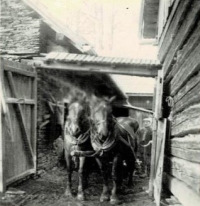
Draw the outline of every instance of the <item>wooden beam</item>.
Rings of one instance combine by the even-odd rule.
[[[2,131],[2,126],[3,120],[2,118],[3,114],[2,116],[3,110],[2,112],[3,107],[1,99],[0,101],[0,193],[6,192],[5,191],[6,188],[5,183],[5,158],[4,160],[5,156],[5,142]],[[0,73],[0,97],[3,97],[2,90],[3,89],[2,86],[3,70],[3,65],[1,62],[0,66],[1,64]]]
[[[39,64],[36,64],[36,67],[41,68],[52,69],[56,69],[70,71],[78,71],[94,73],[99,73],[116,74],[129,75],[147,77],[156,77],[157,75],[158,70],[161,69],[161,66],[152,65],[147,67],[148,66],[141,66],[135,65],[130,67],[126,67],[126,65],[118,66],[115,67],[114,65],[109,66],[107,65],[92,65],[86,64],[79,66],[74,64],[68,63],[58,63],[60,62],[52,63],[48,64],[40,62]]]
[[[156,158],[156,149],[157,143],[156,145],[157,139],[157,121],[154,117],[153,122],[153,133],[152,142],[153,142],[151,150],[151,165],[150,172],[149,187],[149,196],[152,197],[153,197],[153,183],[155,176],[155,168],[156,164],[155,166]]]
[[[149,188],[149,196],[152,197],[153,197],[153,193],[154,189],[153,184],[155,176],[156,159],[156,155],[157,139],[157,128],[158,122],[154,115],[153,122],[153,131],[152,142],[153,142],[151,150],[151,164],[150,171]],[[155,111],[157,110],[156,105],[157,105],[158,97],[157,90],[160,88],[157,88],[158,84],[158,81],[159,77],[156,77],[156,79],[154,87],[153,105],[153,111],[155,116]],[[158,72],[158,75],[160,75],[160,72]]]
[[[182,205],[187,206],[199,206],[200,200],[200,196],[189,187],[181,181],[174,177],[170,175],[166,174],[165,175],[165,183],[169,189],[179,201]]]
[[[32,106],[32,116],[31,114],[32,118],[31,131],[31,136],[33,140],[33,149],[34,157],[33,155],[34,167],[34,173],[36,173],[37,167],[37,75],[34,79],[32,85],[33,83],[32,89],[33,87],[32,92],[32,96],[34,99],[35,104],[33,108]]]
[[[5,71],[11,71],[11,72],[20,74],[24,76],[33,77],[37,76],[36,75],[36,73],[32,72],[31,72],[17,68],[11,66],[7,66],[6,64]]]
[[[166,131],[167,125],[167,119],[160,119],[159,121],[158,119],[157,132],[157,136],[156,149],[156,153],[155,170],[154,187],[154,196],[156,204],[156,205],[160,205],[161,196],[163,179],[163,175],[164,159],[165,145],[166,139],[166,135],[167,129]]]
[[[6,101],[6,103],[15,104],[21,104],[24,105],[22,104],[36,105],[36,100],[30,99],[23,99],[11,98],[7,98]]]
[[[22,179],[30,175],[35,173],[35,170],[34,169],[30,169],[13,177],[7,179],[6,181],[6,185],[9,185],[17,181],[18,180]]]
[[[20,105],[18,104],[16,104],[16,113],[18,117],[20,126],[22,131],[22,137],[24,144],[28,157],[29,162],[32,164],[33,164],[33,153],[31,145],[29,141],[25,125],[25,122],[23,116],[22,110]],[[7,71],[8,81],[11,89],[12,95],[13,93],[14,98],[17,98],[17,94],[14,83],[13,77],[11,72],[9,71]]]
[[[158,75],[156,85],[156,95],[155,99],[156,97],[155,101],[154,116],[157,120],[161,118],[162,116],[162,105],[163,89],[163,73],[160,69],[160,71],[158,71]]]
[[[126,105],[114,104],[112,105],[118,107],[127,108],[133,110],[135,110],[147,113],[152,114],[153,114],[153,111],[138,107],[137,107],[130,105]]]

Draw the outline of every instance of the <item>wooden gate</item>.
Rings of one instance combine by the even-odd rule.
[[[36,172],[36,133],[37,93],[37,75],[35,70],[30,66],[15,62],[5,60],[1,60],[1,97],[0,95],[1,119],[2,126],[0,129],[0,172],[0,192],[5,191],[6,186],[11,183],[19,179]]]
[[[163,87],[163,78],[162,71],[158,71],[156,86],[154,93],[154,109],[153,130],[153,141],[151,153],[151,168],[149,186],[149,194],[150,196],[154,196],[155,201],[157,206],[161,206],[160,205],[162,186],[163,167],[164,159],[164,153],[166,138],[167,123],[167,119],[163,119],[162,116],[162,107]]]

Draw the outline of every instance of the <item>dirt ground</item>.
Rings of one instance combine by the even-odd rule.
[[[102,189],[102,180],[101,175],[97,172],[91,173],[89,177],[88,186],[85,190],[86,201],[82,202],[78,201],[75,196],[77,192],[77,172],[73,172],[73,190],[74,198],[70,199],[64,196],[64,194],[66,183],[66,170],[62,168],[54,167],[53,169],[47,172],[41,172],[39,178],[31,178],[19,184],[12,186],[11,190],[16,190],[20,194],[7,194],[0,199],[0,205],[5,206],[69,206],[103,206],[112,205],[108,202],[100,203],[99,200]],[[129,187],[123,184],[123,191],[120,196],[121,203],[118,205],[127,206],[155,206],[155,203],[149,197],[145,191],[148,186],[148,178],[139,178],[138,176],[134,176],[134,187]],[[112,185],[111,179],[109,187],[113,186]]]

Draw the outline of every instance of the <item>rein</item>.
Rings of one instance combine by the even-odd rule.
[[[88,132],[89,134],[90,129],[88,129],[84,134],[80,134],[77,139],[74,135],[71,135],[68,131],[68,133],[73,139],[72,145],[73,144],[79,146],[86,142],[89,138]]]

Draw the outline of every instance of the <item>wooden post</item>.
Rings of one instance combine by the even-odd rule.
[[[37,147],[37,72],[36,75],[33,80],[33,86],[32,95],[32,99],[34,99],[35,104],[33,105],[32,112],[32,133],[31,131],[33,142],[33,153],[34,169],[36,173],[37,165],[37,155],[36,157],[37,151],[36,153]]]
[[[3,70],[3,63],[1,60],[0,77],[0,99],[1,97],[0,102],[0,193],[6,192],[5,191],[5,178],[4,174],[5,175],[4,171],[5,167],[4,165],[5,151],[5,147],[4,138],[2,132],[2,125],[3,107],[2,100],[3,96],[2,91],[2,86]]]
[[[156,150],[157,134],[157,121],[154,116],[153,119],[153,133],[152,140],[153,144],[152,142],[151,157],[151,166],[150,171],[149,188],[149,196],[152,197],[153,197],[153,183],[155,172],[155,164]],[[155,84],[154,89],[153,106],[153,111],[155,114],[156,99],[157,95],[156,94],[157,78],[155,78]]]
[[[162,70],[158,70],[158,75],[156,79],[156,85],[155,83],[156,88],[154,90],[154,96],[153,103],[154,109],[153,107],[154,112],[153,125],[153,133],[151,155],[151,165],[150,172],[149,189],[149,196],[153,197],[153,188],[154,190],[153,184],[155,176],[155,167],[157,147],[157,127],[158,121],[162,116],[162,105],[163,87],[163,74]]]
[[[153,133],[152,142],[153,142],[151,150],[151,165],[150,172],[149,187],[149,196],[152,197],[153,197],[153,184],[155,176],[155,168],[156,156],[157,140],[157,121],[154,117],[153,122]]]

